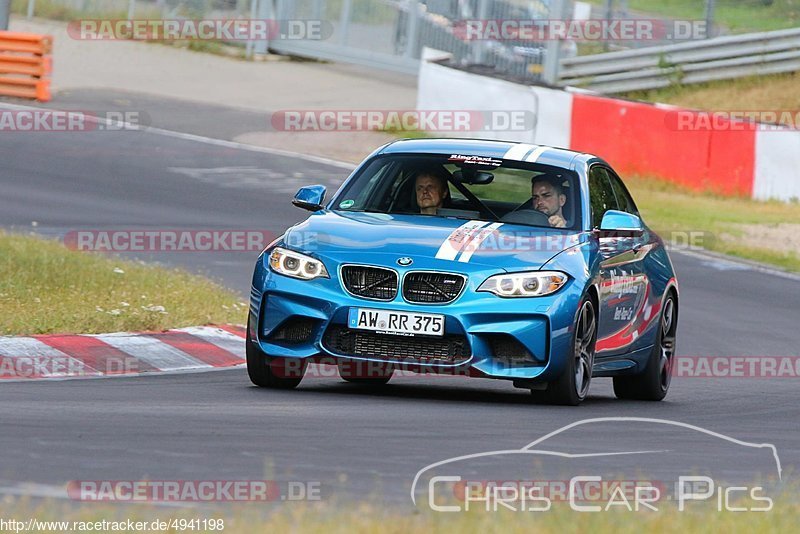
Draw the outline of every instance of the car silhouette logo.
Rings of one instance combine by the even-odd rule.
[[[413,263],[413,259],[409,257],[402,257],[397,260],[398,265],[403,266],[408,266],[412,264]]]

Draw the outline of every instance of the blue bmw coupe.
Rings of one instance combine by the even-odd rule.
[[[612,168],[599,157],[562,149],[501,141],[442,139],[392,141],[368,156],[328,202],[324,186],[303,187],[292,202],[312,213],[305,221],[290,228],[258,256],[252,282],[247,341],[247,368],[253,384],[271,388],[294,388],[300,383],[310,363],[335,363],[343,380],[377,386],[387,383],[394,372],[467,374],[476,377],[509,380],[543,402],[576,406],[586,398],[593,377],[612,377],[617,398],[662,400],[668,391],[675,348],[679,295],[673,267],[661,238],[645,225],[629,192]]]

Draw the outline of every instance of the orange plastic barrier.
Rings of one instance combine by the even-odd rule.
[[[52,36],[16,32],[0,31],[0,95],[34,99],[45,102],[51,99],[50,88],[51,58]]]

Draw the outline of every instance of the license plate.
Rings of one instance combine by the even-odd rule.
[[[417,335],[444,336],[445,315],[358,308],[349,308],[348,328],[367,330],[382,333],[409,336]]]

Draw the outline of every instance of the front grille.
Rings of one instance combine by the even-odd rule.
[[[356,296],[372,299],[388,301],[394,299],[397,293],[398,283],[398,278],[397,273],[393,270],[375,267],[349,265],[342,267],[341,271],[342,277],[342,281],[347,291]]]
[[[413,363],[460,363],[470,358],[471,351],[465,336],[450,334],[440,338],[420,337],[411,337],[352,330],[343,325],[332,324],[326,331],[323,343],[329,350],[337,354]]]
[[[448,273],[428,272],[410,272],[405,276],[403,284],[403,296],[408,302],[423,303],[443,303],[450,302],[456,299],[465,285],[465,278],[461,275]]]
[[[317,322],[316,320],[304,317],[295,317],[286,321],[270,334],[267,341],[277,342],[287,344],[297,344],[306,342],[311,338]]]

